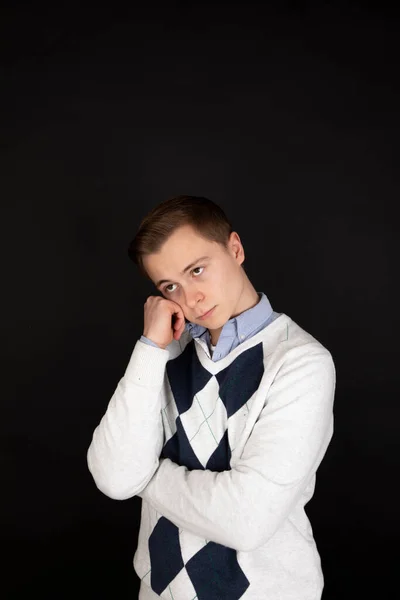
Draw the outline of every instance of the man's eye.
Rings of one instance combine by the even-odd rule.
[[[177,284],[170,284],[166,286],[163,289],[164,293],[172,293],[176,290],[168,290],[168,288]],[[192,272],[199,269],[203,269],[206,267],[200,266],[198,267],[194,267],[196,268],[192,269]]]

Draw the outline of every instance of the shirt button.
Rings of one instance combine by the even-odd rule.
[[[245,336],[243,335],[241,335],[241,339],[244,339]]]

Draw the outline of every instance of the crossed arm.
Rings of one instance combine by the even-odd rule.
[[[307,350],[288,357],[270,388],[264,406],[240,457],[231,470],[216,472],[208,470],[189,470],[185,467],[177,465],[168,458],[160,459],[158,468],[145,488],[137,494],[177,526],[204,538],[237,550],[250,551],[266,543],[286,519],[306,489],[322,460],[333,434],[333,408],[336,379],[334,363],[330,354],[325,348],[310,346]]]

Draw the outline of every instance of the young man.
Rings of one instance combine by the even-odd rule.
[[[219,206],[204,198],[180,196],[158,205],[143,222],[129,253],[162,295],[147,298],[144,309],[144,330],[133,351],[128,366],[93,437],[88,453],[88,466],[99,489],[109,497],[122,500],[136,495],[142,498],[141,526],[133,564],[141,583],[139,599],[210,600],[320,600],[324,584],[321,562],[304,507],[313,495],[317,471],[333,435],[333,409],[335,386],[335,368],[330,352],[286,314],[274,312],[265,294],[254,289],[242,265],[245,257],[243,245]]]

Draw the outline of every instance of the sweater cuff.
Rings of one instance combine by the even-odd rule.
[[[160,388],[163,382],[166,364],[169,358],[169,354],[168,350],[153,346],[138,340],[134,348],[124,375],[125,378],[137,385],[150,388]]]

